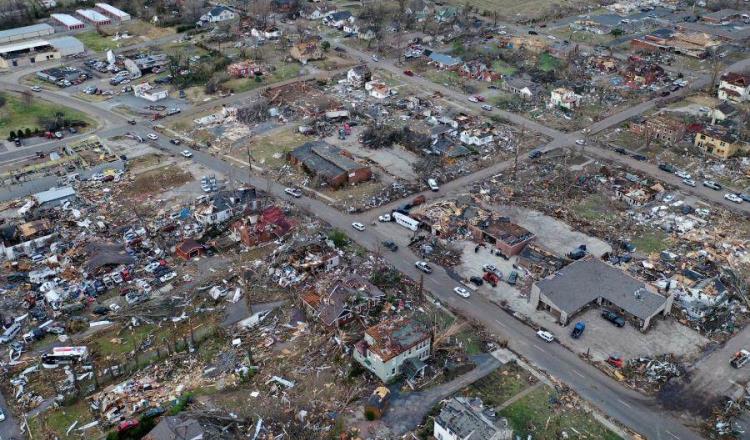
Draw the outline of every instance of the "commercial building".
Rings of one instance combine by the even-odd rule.
[[[119,21],[127,21],[131,19],[131,15],[117,8],[106,3],[96,3],[95,5],[96,9],[106,15]]]
[[[485,408],[481,399],[475,398],[456,397],[448,401],[434,420],[433,436],[438,440],[513,440],[513,431],[506,418],[497,418],[495,411],[490,408]]]
[[[372,176],[372,172],[369,166],[359,164],[350,157],[347,152],[323,141],[311,141],[298,147],[288,154],[288,160],[294,165],[298,166],[316,178],[320,180],[320,183],[335,188],[348,184],[352,185],[361,182],[369,180]]]
[[[0,31],[0,44],[5,44],[28,39],[45,37],[54,33],[55,32],[52,26],[42,23],[44,24],[39,24]]]
[[[54,13],[50,15],[54,22],[68,30],[84,29],[85,25],[84,23],[73,16],[68,14]]]
[[[363,340],[359,341],[356,345],[353,353],[354,359],[386,383],[391,381],[402,374],[404,368],[420,371],[424,371],[426,366],[423,361],[429,358],[431,351],[431,335],[426,326],[410,318],[402,317],[387,320],[367,329]]]
[[[134,85],[133,90],[134,96],[144,99],[151,102],[156,102],[168,98],[168,92],[166,89],[153,87],[149,82],[143,82],[145,83]]]
[[[475,241],[482,243],[488,243],[494,246],[506,256],[513,256],[519,254],[526,245],[535,239],[535,235],[521,226],[513,223],[506,217],[501,217],[494,215],[490,215],[484,218],[472,219],[469,224],[469,229]]]
[[[725,101],[731,101],[737,103],[750,100],[750,75],[736,72],[729,72],[723,75],[722,75],[718,90],[718,98]]]
[[[531,304],[534,308],[549,311],[563,325],[567,325],[572,317],[595,304],[624,315],[629,319],[639,323],[639,327],[643,332],[649,327],[651,320],[660,313],[666,315],[670,313],[673,300],[672,294],[666,297],[651,290],[650,286],[634,278],[623,271],[595,258],[586,258],[574,262],[552,275],[535,283],[531,291]]]
[[[100,13],[95,10],[89,9],[79,9],[75,12],[87,21],[91,23],[96,26],[107,25],[112,23],[110,18]]]
[[[12,67],[27,65],[54,59],[59,59],[61,56],[60,52],[51,45],[48,41],[40,40],[32,40],[1,46],[0,47],[0,68],[6,69]]]
[[[75,37],[69,36],[61,37],[49,40],[49,44],[53,47],[59,52],[61,57],[68,56],[76,55],[85,52],[85,47],[83,43]]]

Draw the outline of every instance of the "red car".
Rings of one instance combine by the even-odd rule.
[[[404,74],[411,77],[411,76],[415,76],[414,75],[413,71],[409,70],[404,70]]]
[[[117,429],[118,432],[122,432],[133,428],[139,425],[139,421],[136,419],[130,419],[132,420],[127,420],[122,422],[118,424]]]
[[[477,100],[477,101],[481,102],[485,102],[485,97],[484,97],[480,95],[475,95],[475,97]]]

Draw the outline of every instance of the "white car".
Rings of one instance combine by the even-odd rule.
[[[42,88],[39,86],[35,86],[31,87],[31,89],[33,92],[41,92]]]
[[[735,194],[731,193],[728,193],[724,195],[724,198],[727,200],[738,204],[743,202],[742,198],[741,198]]]
[[[161,265],[158,261],[154,261],[150,263],[144,268],[146,272],[150,273],[154,272],[157,268],[161,266]]]
[[[153,140],[157,140],[158,138],[158,136],[157,135],[153,133],[149,133],[148,135],[147,133],[147,138]]]
[[[675,200],[675,196],[671,194],[668,194],[664,196],[662,200],[665,203],[669,203]]]
[[[422,261],[418,261],[414,263],[416,267],[423,272],[428,274],[432,273],[432,269],[426,262]]]
[[[390,214],[385,214],[378,217],[378,221],[383,222],[391,222],[392,220],[392,218]]]
[[[353,222],[351,225],[354,229],[359,231],[363,231],[365,230],[365,226],[361,223],[357,222]]]
[[[300,198],[302,197],[302,193],[301,189],[288,187],[284,189],[284,192],[289,195],[296,198]]]
[[[555,339],[554,335],[549,332],[542,330],[540,330],[536,332],[537,336],[546,342],[550,343],[554,341]]]
[[[1,422],[5,420],[5,415],[1,408],[0,410],[0,422]]]
[[[465,288],[459,287],[455,287],[453,290],[455,293],[464,298],[466,298],[470,297],[470,293]]]
[[[372,55],[372,60],[376,62],[379,62],[379,59],[377,55]]]
[[[675,174],[676,176],[682,179],[691,179],[691,175],[685,171],[681,170],[679,170],[675,172]]]
[[[190,150],[183,150],[181,153],[182,156],[186,158],[190,158],[194,155],[193,154]]]
[[[160,277],[159,280],[160,282],[165,283],[175,278],[176,277],[176,273],[173,271],[168,273],[167,273]]]
[[[484,104],[480,107],[484,110],[487,111],[492,111],[493,109],[492,105]]]
[[[468,100],[471,102],[476,103],[480,101],[474,96],[470,96],[469,95]]]
[[[691,187],[695,187],[697,186],[696,182],[692,179],[687,178],[682,180],[682,182],[686,185]]]
[[[586,144],[585,140],[583,139],[577,139],[575,142],[577,145],[582,146]]]
[[[486,264],[482,267],[485,272],[495,273],[499,272],[498,271],[497,267],[491,264]]]

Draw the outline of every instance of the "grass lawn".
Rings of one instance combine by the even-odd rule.
[[[76,38],[83,42],[86,48],[95,52],[103,52],[109,49],[114,49],[122,46],[120,44],[128,45],[129,40],[112,41],[112,37],[107,37],[99,35],[97,31],[88,31],[76,34]]]
[[[613,215],[614,209],[611,209],[609,199],[603,194],[595,193],[580,201],[574,211],[578,213],[583,218],[590,221],[610,221],[614,219]]]
[[[277,67],[276,70],[269,75],[265,76],[262,81],[257,81],[253,78],[238,78],[230,80],[223,84],[224,87],[232,90],[236,93],[240,93],[254,89],[262,86],[284,81],[297,77],[299,74],[301,67],[298,63],[283,63]]]
[[[671,245],[671,241],[667,235],[661,231],[655,229],[655,231],[643,233],[638,236],[633,238],[632,243],[636,248],[637,252],[647,254],[658,252],[668,249]]]
[[[502,60],[498,59],[492,63],[492,68],[497,72],[505,76],[513,75],[518,69],[513,66]]]
[[[94,126],[95,122],[89,118],[83,113],[36,97],[32,98],[31,105],[26,105],[18,95],[9,93],[0,93],[0,97],[4,97],[6,101],[4,106],[0,107],[0,139],[6,139],[10,131],[15,131],[28,128],[33,131],[35,128],[43,129],[42,124],[44,118],[54,118],[55,113],[62,113],[65,120],[70,120],[83,121],[90,127]]]
[[[596,421],[591,415],[580,409],[569,408],[563,403],[557,403],[557,393],[551,387],[543,386],[533,391],[518,401],[503,410],[500,414],[508,419],[514,430],[514,434],[524,438],[531,435],[538,440],[562,438],[560,433],[565,430],[570,438],[609,440],[621,439]]]
[[[121,332],[118,336],[117,332],[107,332],[98,337],[94,341],[94,350],[100,355],[105,357],[112,355],[116,357],[132,351],[156,328],[152,325],[142,325],[137,327],[132,331]]]
[[[287,129],[275,132],[272,134],[260,136],[254,139],[250,145],[251,153],[257,165],[263,168],[277,169],[286,164],[286,153],[306,142],[310,139],[299,133],[296,126],[292,126]],[[245,150],[239,152],[239,157],[235,154],[240,160],[247,161]]]
[[[529,373],[514,363],[510,363],[495,371],[483,378],[477,381],[467,388],[466,393],[481,398],[485,405],[492,407],[498,407],[517,394],[531,385],[527,380]]]
[[[560,60],[545,52],[540,55],[537,62],[539,69],[546,72],[555,70],[559,68],[561,64]]]
[[[82,400],[73,405],[50,409],[36,417],[29,419],[28,424],[31,431],[31,438],[37,439],[46,438],[59,438],[63,439],[72,438],[80,438],[80,432],[74,431],[69,435],[65,435],[68,428],[77,420],[79,427],[94,420],[86,400]],[[92,438],[99,438],[104,434],[96,427],[87,430],[86,435]]]
[[[485,11],[497,11],[501,18],[513,21],[531,18],[545,17],[560,9],[573,8],[578,11],[587,6],[597,7],[600,3],[592,0],[529,0],[525,1],[507,0],[448,0],[448,3],[460,8],[467,4],[479,9],[480,12]]]

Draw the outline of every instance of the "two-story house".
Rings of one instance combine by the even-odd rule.
[[[431,352],[431,334],[425,325],[406,316],[387,320],[367,329],[363,340],[358,342],[353,353],[354,359],[384,382],[388,383],[401,375],[403,366],[408,364],[411,369],[425,369],[424,360],[429,359]]]
[[[210,9],[207,13],[200,17],[200,24],[209,23],[215,23],[227,21],[234,19],[237,15],[231,10],[225,6],[219,5]]]
[[[750,101],[750,75],[741,73],[731,72],[722,75],[718,90],[718,98],[722,100],[736,102]]]
[[[575,91],[561,87],[551,91],[549,105],[550,108],[562,108],[568,110],[573,110],[579,106],[582,97],[574,92]]]

